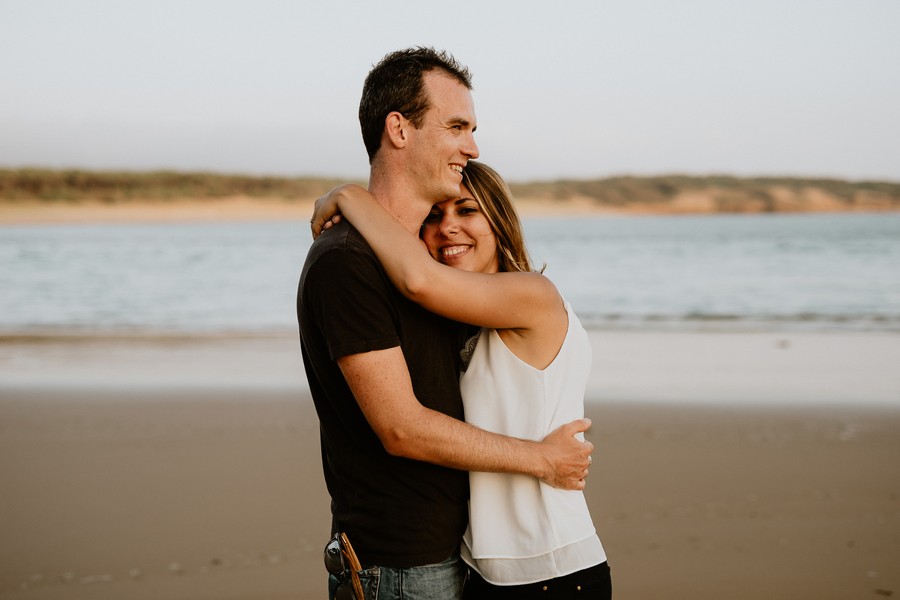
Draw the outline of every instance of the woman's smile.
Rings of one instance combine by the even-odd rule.
[[[474,272],[497,272],[499,268],[496,238],[487,219],[472,194],[466,187],[461,186],[462,195],[459,199],[445,201],[435,204],[422,226],[422,238],[433,258],[449,266],[463,270]]]

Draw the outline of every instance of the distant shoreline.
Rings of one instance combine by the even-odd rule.
[[[280,220],[308,220],[312,213],[313,201],[306,202],[253,198],[217,198],[213,199],[153,200],[132,200],[125,202],[106,202],[94,200],[82,200],[59,202],[45,202],[30,200],[0,204],[0,225],[60,224],[120,223],[214,222]]]
[[[309,220],[314,201],[342,180],[310,177],[260,177],[203,173],[57,171],[29,169],[0,169],[0,225],[67,223],[160,222],[278,220]],[[626,215],[888,212],[900,212],[900,183],[802,178],[664,175],[643,177],[624,176],[589,180],[568,180],[510,183],[510,188],[523,216]]]
[[[286,220],[305,221],[312,215],[313,201],[306,201],[237,197],[238,198],[188,199],[175,201],[139,200],[113,203],[93,200],[81,200],[64,202],[24,201],[0,203],[0,226],[55,224],[209,222]],[[603,206],[583,199],[573,198],[560,200],[536,199],[522,199],[517,201],[517,208],[522,216],[531,217],[600,215],[625,216],[707,214],[814,213],[845,213],[900,212],[900,207],[840,207],[830,206],[810,207],[806,210],[780,211],[746,210],[729,212],[677,205],[631,204],[626,207]]]

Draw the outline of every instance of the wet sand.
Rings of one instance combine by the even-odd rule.
[[[309,599],[325,597],[321,549],[329,529],[328,499],[321,474],[317,422],[301,371],[296,339],[290,335],[231,337],[0,337],[0,598],[197,599]],[[874,598],[900,595],[900,374],[900,335],[818,333],[820,334],[594,332],[595,364],[587,410],[595,423],[588,437],[598,446],[586,494],[613,570],[615,597],[622,599],[691,598]]]

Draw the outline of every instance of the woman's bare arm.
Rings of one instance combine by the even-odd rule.
[[[361,186],[346,184],[334,189],[316,202],[316,211],[311,224],[316,237],[329,227],[328,222],[338,213],[352,223],[370,245],[396,287],[408,298],[429,310],[455,320],[498,329],[529,329],[546,317],[548,313],[562,310],[562,301],[554,285],[543,275],[536,273],[475,273],[458,270],[435,261],[428,253],[420,239],[413,235],[397,221]]]

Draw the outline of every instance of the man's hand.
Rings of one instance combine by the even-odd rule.
[[[564,425],[555,430],[545,437],[539,445],[548,467],[539,478],[547,484],[557,488],[569,490],[582,490],[585,486],[585,480],[591,460],[590,455],[594,448],[592,442],[579,440],[574,436],[589,429],[591,425],[590,419],[584,418]]]

